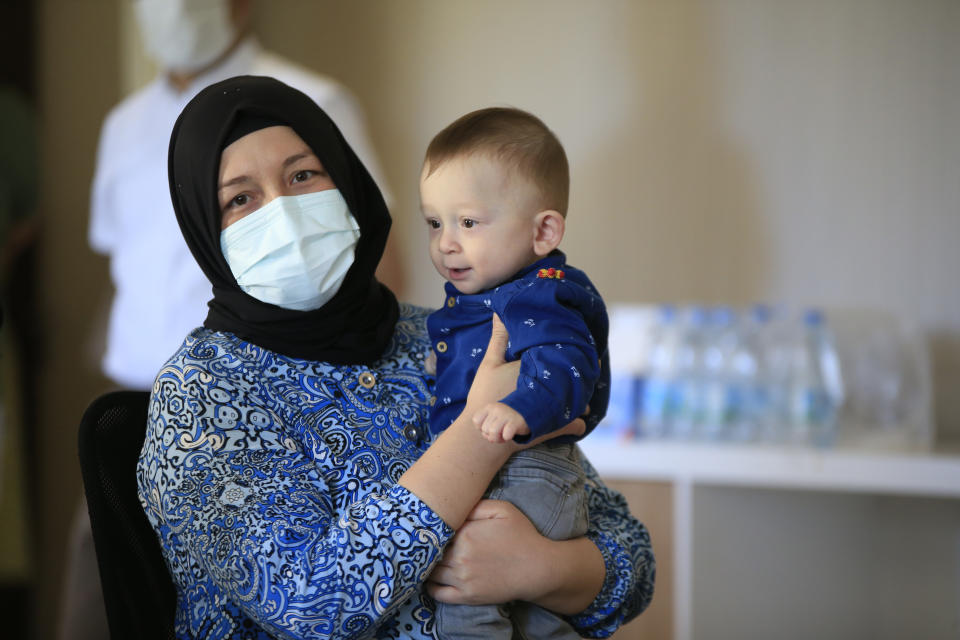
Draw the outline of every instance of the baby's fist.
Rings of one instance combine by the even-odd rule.
[[[501,443],[510,441],[517,435],[524,435],[529,433],[529,429],[522,415],[512,408],[502,403],[491,403],[473,417],[474,423],[480,430],[483,436],[489,441],[495,443]]]

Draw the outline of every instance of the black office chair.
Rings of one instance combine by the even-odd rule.
[[[149,393],[136,391],[114,391],[97,398],[84,413],[79,428],[79,457],[111,637],[115,640],[123,639],[166,640],[174,638],[175,589],[162,556],[159,542],[139,502],[135,470],[145,435]]]

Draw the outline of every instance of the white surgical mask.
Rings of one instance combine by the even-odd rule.
[[[221,249],[240,288],[256,299],[288,309],[309,310],[321,307],[337,293],[355,257],[355,248],[360,236],[359,228],[339,190],[331,189],[302,195],[277,197],[265,206],[233,223],[220,233]]]
[[[199,71],[211,63],[229,47],[235,36],[235,30],[231,21],[229,0],[135,0],[136,14],[147,50],[166,71],[190,72]]]

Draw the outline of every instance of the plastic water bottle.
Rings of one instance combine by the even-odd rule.
[[[703,409],[699,435],[703,440],[714,441],[727,439],[729,435],[729,427],[741,405],[740,395],[732,368],[734,355],[738,348],[738,338],[732,309],[728,307],[719,307],[707,316],[702,346],[702,393]]]
[[[677,439],[691,439],[696,435],[703,421],[704,405],[704,368],[703,364],[704,348],[703,344],[706,325],[706,313],[702,307],[691,307],[682,322],[677,347],[677,368],[678,378],[677,393],[678,405],[671,427],[671,434]]]
[[[658,317],[651,331],[651,335],[647,376],[644,380],[641,398],[639,433],[641,437],[662,438],[669,436],[671,424],[676,408],[678,337],[678,324],[675,307],[664,305],[659,308]]]
[[[768,306],[756,305],[749,314],[742,316],[737,326],[737,339],[729,361],[729,438],[734,441],[743,442],[757,440],[761,435],[761,427],[770,412],[770,382],[763,359],[763,344],[769,324],[770,313]]]
[[[828,419],[823,424],[824,428],[822,432],[815,428],[812,433],[814,446],[829,446],[835,443],[839,426],[838,419],[845,396],[845,391],[839,359],[833,336],[821,312],[814,310],[808,313],[807,321],[808,329],[808,339],[811,343],[811,347],[817,354],[819,370],[827,398]]]
[[[795,341],[796,329],[782,308],[767,308],[759,314],[764,317],[758,337],[759,342],[758,380],[764,389],[765,409],[757,414],[759,440],[771,444],[784,444],[790,435],[789,389],[791,384],[793,346]]]
[[[809,309],[803,316],[802,326],[796,335],[793,343],[789,391],[790,441],[796,444],[810,444],[820,447],[827,447],[834,443],[836,436],[838,410],[843,398],[843,389],[838,361],[831,337],[826,327],[822,313]]]

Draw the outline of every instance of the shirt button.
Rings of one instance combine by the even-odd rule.
[[[365,388],[369,389],[373,387],[376,382],[376,378],[372,372],[366,371],[360,374],[358,378],[359,384]]]
[[[451,308],[455,306],[456,302],[455,298],[451,296],[447,300],[447,306]]]
[[[416,425],[411,424],[407,424],[404,428],[403,432],[405,437],[411,442],[415,442],[419,440],[420,432]]]
[[[436,344],[436,349],[438,353],[445,353],[447,349],[447,345],[445,341],[441,341]]]

